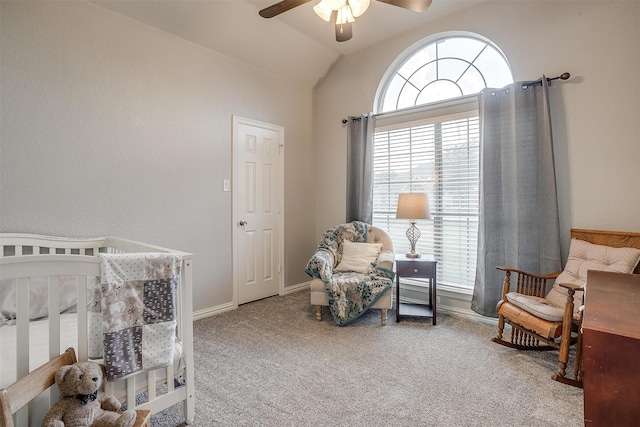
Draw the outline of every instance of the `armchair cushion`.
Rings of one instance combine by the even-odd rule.
[[[557,277],[553,286],[545,298],[554,305],[564,307],[567,297],[567,290],[558,285],[562,283],[569,283],[580,286],[585,286],[588,270],[595,270],[625,273],[630,273],[634,270],[640,259],[640,249],[624,247],[620,248],[595,244],[572,238],[567,263],[562,273]],[[578,318],[579,314],[578,309],[584,293],[580,291],[575,293],[574,299],[577,303],[574,309],[574,318]]]
[[[377,268],[391,271],[393,270],[393,266],[395,259],[394,253],[392,251],[383,249],[380,253],[378,257],[377,264]]]
[[[382,243],[357,243],[345,240],[342,245],[342,257],[340,262],[334,270],[344,272],[351,271],[365,274],[372,268],[372,264],[375,264],[382,249]]]

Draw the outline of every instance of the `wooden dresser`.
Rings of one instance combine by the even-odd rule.
[[[625,274],[596,271],[588,271],[583,327],[584,392],[584,418],[585,426],[638,426],[640,418],[640,275]]]

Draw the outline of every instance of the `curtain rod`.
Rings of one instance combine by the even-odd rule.
[[[570,74],[569,72],[566,72],[558,76],[551,78],[546,78],[546,80],[549,86],[551,83],[551,81],[559,79],[564,80],[565,80],[569,79],[571,75]],[[541,79],[531,82],[526,82],[524,83],[535,84],[542,84],[542,77]]]
[[[351,117],[351,120],[354,122],[360,121],[361,119],[361,117]],[[343,119],[341,120],[342,124],[346,124],[348,121],[348,119]]]
[[[559,79],[561,80],[565,80],[569,79],[571,75],[570,75],[569,71],[564,73],[558,76],[550,78],[546,78],[547,84],[550,85],[551,81]],[[542,84],[542,78],[540,79],[535,81],[529,82],[523,82],[523,84]],[[354,122],[360,121],[362,117],[351,117],[350,119]],[[343,125],[349,122],[349,118],[346,118],[341,120],[341,121]]]

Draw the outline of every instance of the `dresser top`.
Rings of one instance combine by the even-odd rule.
[[[588,271],[585,297],[585,306],[583,322],[583,329],[603,332],[632,338],[640,340],[640,275],[607,272],[601,271]]]

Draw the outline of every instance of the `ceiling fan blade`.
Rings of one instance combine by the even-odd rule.
[[[378,1],[403,8],[411,10],[415,12],[422,12],[426,10],[431,4],[433,0],[378,0]]]
[[[283,0],[259,11],[259,15],[265,18],[271,18],[289,10],[306,3],[310,2],[312,0]]]
[[[335,24],[336,40],[338,42],[342,42],[347,41],[351,39],[353,34],[352,27],[352,23],[347,23],[343,24]]]

